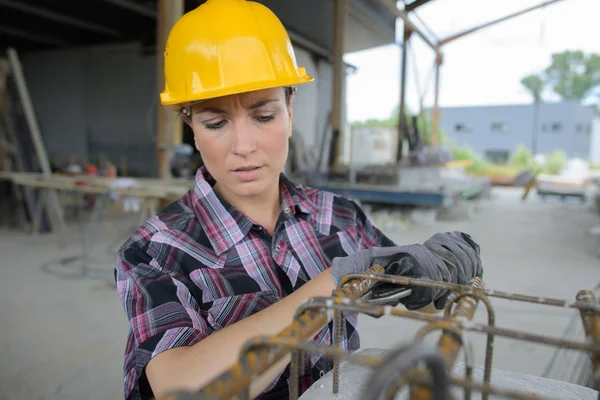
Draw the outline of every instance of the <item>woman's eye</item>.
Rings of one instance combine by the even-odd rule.
[[[224,120],[218,122],[207,124],[205,124],[205,128],[211,130],[216,130],[221,128],[225,125],[226,121]]]
[[[265,123],[271,121],[275,119],[275,115],[273,114],[269,115],[256,116],[255,118],[258,122],[263,123]]]

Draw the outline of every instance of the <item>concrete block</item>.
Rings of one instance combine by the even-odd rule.
[[[592,389],[570,383],[492,368],[491,384],[500,389],[515,391],[516,390],[533,397],[549,400],[597,400],[599,393]],[[299,399],[304,400],[360,400],[366,385],[370,380],[372,368],[346,362],[342,362],[340,366],[340,392],[336,395],[332,394],[333,373],[329,372],[311,386]],[[465,379],[465,364],[458,360],[454,365],[452,375],[458,378]],[[475,382],[482,383],[484,368],[480,365],[474,365],[473,378]],[[384,357],[387,350],[377,349],[366,349],[359,352],[378,357]],[[405,386],[395,395],[394,400],[407,400],[409,396],[409,389]],[[452,386],[450,390],[455,399],[462,399],[464,395],[464,389]],[[503,396],[490,395],[488,400],[498,400],[507,398]],[[472,398],[480,398],[475,391]]]

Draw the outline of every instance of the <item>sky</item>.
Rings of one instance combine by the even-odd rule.
[[[527,103],[531,102],[531,98],[520,83],[521,78],[529,74],[539,72],[550,63],[552,53],[578,49],[587,52],[600,52],[600,41],[598,31],[600,24],[600,0],[564,0],[498,24],[452,42],[442,48],[444,57],[440,78],[440,107]],[[400,50],[397,44],[372,49],[348,54],[344,57],[346,62],[358,68],[357,72],[349,76],[347,92],[348,121],[388,118],[399,101],[400,85]],[[440,39],[482,23],[540,3],[543,0],[435,0],[418,9],[417,15]],[[431,107],[433,103],[434,76],[433,72],[434,52],[418,36],[412,35],[407,73],[407,104],[411,110],[418,111],[419,93],[424,93],[424,107]],[[398,22],[398,32],[402,32],[402,22]],[[418,25],[418,20],[413,16],[412,20]],[[547,100],[556,100],[550,96]]]

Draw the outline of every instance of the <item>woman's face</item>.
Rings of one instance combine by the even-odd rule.
[[[225,198],[232,197],[260,196],[278,189],[279,175],[282,171],[288,155],[289,145],[288,141],[292,133],[292,114],[291,107],[286,105],[285,88],[275,88],[212,99],[193,106],[191,110],[190,123],[194,133],[195,144],[201,155],[204,164],[217,183],[217,189]]]

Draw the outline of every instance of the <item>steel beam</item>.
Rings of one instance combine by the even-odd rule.
[[[395,4],[390,0],[379,0],[382,4],[386,6],[397,18],[401,18],[404,22],[405,26],[413,32],[417,34],[420,38],[432,48],[438,56],[441,56],[441,52],[438,44],[433,43],[432,40],[410,21],[406,12],[397,8]]]
[[[550,0],[542,3],[497,19],[488,22],[466,30],[448,37],[439,41],[438,45],[441,47],[453,41],[485,28],[516,17],[535,10],[558,2],[563,0]]]
[[[9,8],[46,19],[52,21],[76,27],[80,29],[101,33],[113,37],[120,37],[122,36],[120,32],[92,22],[84,21],[37,6],[26,3],[22,1],[6,0],[0,0],[0,5]]]
[[[15,37],[27,40],[32,42],[36,42],[56,46],[65,46],[69,44],[64,41],[59,39],[55,39],[46,35],[35,34],[28,31],[16,28],[0,25],[0,32]]]
[[[424,5],[432,0],[416,0],[405,6],[404,10],[407,12],[410,12],[423,5]]]
[[[152,18],[156,18],[157,14],[154,9],[128,0],[103,0],[106,2],[122,8],[147,17]]]

